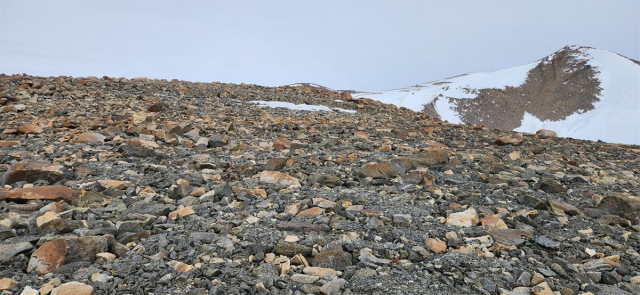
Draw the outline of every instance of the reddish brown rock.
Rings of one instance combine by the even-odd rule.
[[[431,238],[427,238],[425,242],[426,245],[429,249],[430,250],[435,253],[439,253],[445,251],[446,251],[447,247],[446,243],[438,239]]]
[[[284,149],[288,149],[291,145],[291,142],[285,138],[277,137],[272,146],[275,151],[280,151]]]
[[[38,180],[46,180],[50,183],[54,183],[64,178],[63,166],[59,164],[53,164],[46,161],[38,160],[30,160],[32,159],[22,161],[14,165],[7,171],[4,174],[0,180],[0,185],[11,184],[20,181],[34,182]]]
[[[447,225],[452,225],[466,227],[474,226],[479,223],[479,218],[475,209],[471,208],[464,211],[456,213],[452,213],[447,217],[446,222]]]
[[[20,142],[15,140],[0,140],[0,148],[5,148],[15,146],[19,146],[20,144]]]
[[[178,215],[182,217],[186,217],[187,216],[195,213],[195,212],[191,206],[189,206],[170,212],[168,215],[168,217],[172,219],[176,219]]]
[[[508,145],[517,146],[521,145],[523,141],[523,139],[522,135],[517,133],[512,133],[514,134],[508,134],[499,136],[495,138],[495,143],[500,146]]]
[[[52,290],[51,294],[54,295],[90,295],[94,294],[94,290],[92,286],[83,283],[77,282],[67,282]]]
[[[106,137],[102,134],[93,132],[88,132],[90,133],[84,133],[77,136],[73,139],[72,143],[104,143],[104,141]]]
[[[51,272],[58,268],[63,262],[68,249],[67,248],[67,244],[61,239],[56,239],[43,244],[32,254],[27,267],[27,273],[35,273],[39,275],[43,275]]]
[[[64,186],[55,185],[57,186],[45,186],[26,188],[14,189],[7,192],[6,198],[16,200],[43,200],[64,201],[68,203],[72,201],[73,190],[72,190]]]
[[[508,228],[504,221],[496,215],[491,215],[486,217],[485,217],[480,220],[482,226],[489,229],[504,229]]]
[[[544,129],[540,129],[542,130],[538,130],[535,134],[537,134],[535,135],[541,138],[548,138],[557,137],[557,133],[554,131]]]
[[[89,236],[85,237],[65,236],[64,238],[56,239],[44,243],[32,254],[27,267],[27,272],[42,275],[53,271],[63,264],[80,261],[84,261],[93,262],[96,258],[96,254],[107,251],[108,245],[108,239],[103,236]]]
[[[24,134],[38,134],[43,132],[43,129],[39,126],[35,124],[27,123],[25,123],[17,128],[17,131]]]
[[[275,171],[264,171],[257,176],[261,182],[269,183],[283,186],[292,187],[300,187],[301,185],[298,179],[290,176],[286,174]]]
[[[319,207],[312,207],[312,208],[304,210],[298,213],[297,216],[318,216],[323,214],[323,209]]]

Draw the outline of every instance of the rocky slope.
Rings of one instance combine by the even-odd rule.
[[[348,94],[301,87],[277,87],[139,79],[1,76],[0,81],[0,174],[0,294],[516,294],[640,294],[640,227],[639,146],[614,144],[559,138],[550,130],[534,134],[506,132],[469,124],[450,124],[433,117],[367,99],[351,99]],[[313,104],[358,111],[307,111],[263,107],[250,102],[255,100]]]
[[[548,56],[530,64],[488,73],[473,73],[381,93],[354,93],[354,97],[366,97],[434,115],[453,123],[483,124],[487,127],[526,132],[534,132],[540,129],[553,129],[559,136],[619,143],[640,144],[640,122],[637,118],[640,111],[640,64],[636,61],[605,50],[600,50],[588,47],[568,46]]]

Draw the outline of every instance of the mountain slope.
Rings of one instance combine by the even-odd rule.
[[[587,47],[567,46],[551,55],[530,64],[486,73],[471,73],[405,88],[378,93],[352,93],[355,98],[365,97],[437,116],[452,123],[483,124],[487,127],[526,132],[534,132],[540,129],[550,129],[556,131],[559,136],[619,143],[640,144],[640,63],[611,52]]]

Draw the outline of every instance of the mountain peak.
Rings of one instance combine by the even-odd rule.
[[[541,129],[554,129],[561,136],[592,140],[602,140],[610,142],[640,144],[640,122],[636,119],[640,109],[639,97],[640,63],[615,53],[586,46],[569,45],[533,63],[486,73],[472,73],[400,89],[377,93],[356,93],[353,97],[367,97],[440,117],[454,123],[482,124],[490,128],[531,132]]]

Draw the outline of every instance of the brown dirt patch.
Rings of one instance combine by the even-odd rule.
[[[597,69],[587,64],[585,60],[577,58],[582,48],[565,47],[548,58],[542,59],[537,66],[529,71],[526,81],[518,87],[507,87],[503,89],[483,89],[473,90],[478,96],[474,99],[449,98],[464,123],[483,124],[489,128],[500,128],[506,130],[512,130],[520,126],[526,111],[541,120],[559,121],[576,112],[581,113],[594,109],[593,103],[599,101],[598,96],[601,90],[600,83],[595,76],[599,73]]]

